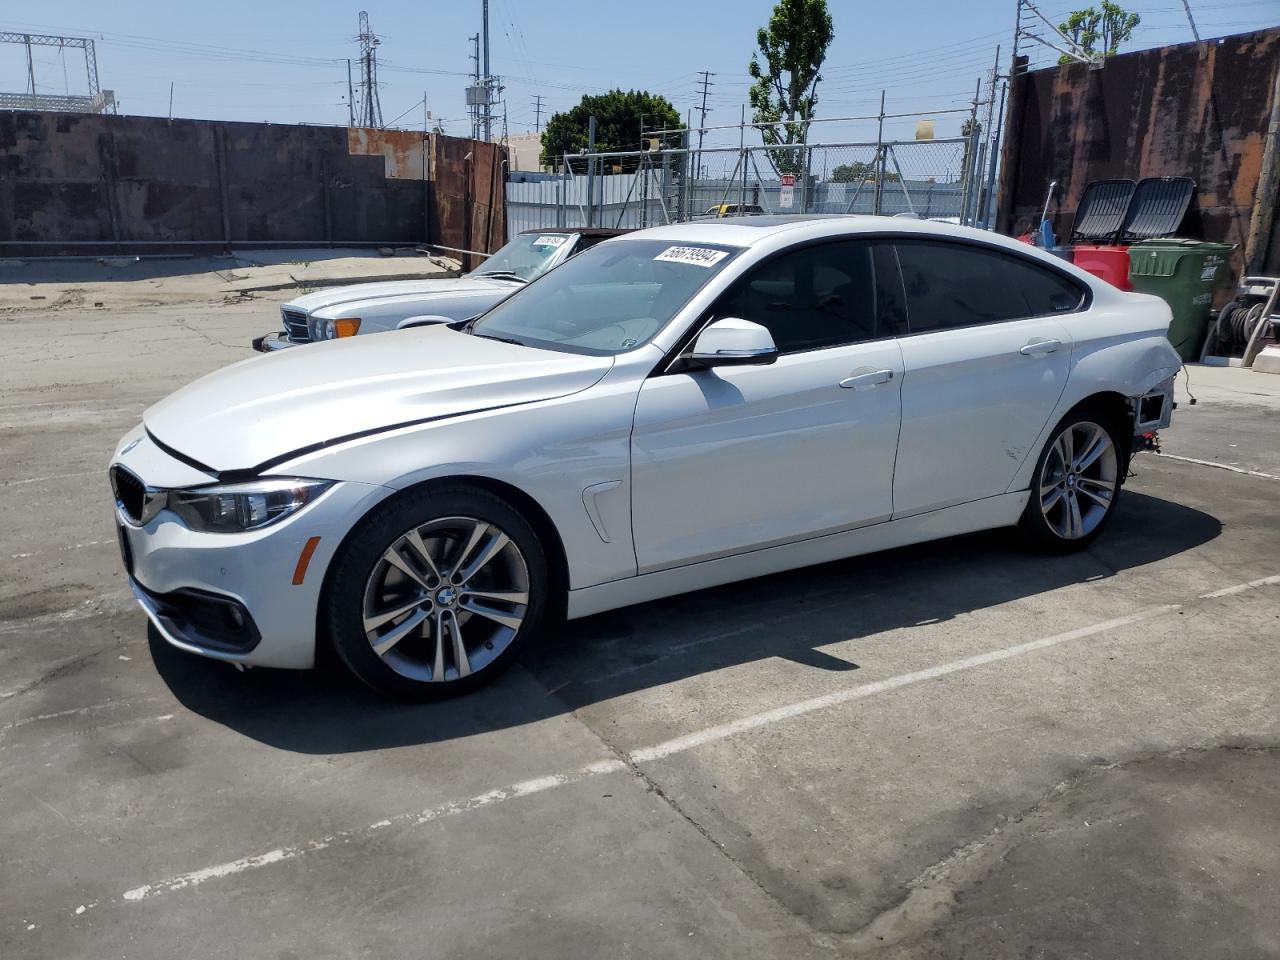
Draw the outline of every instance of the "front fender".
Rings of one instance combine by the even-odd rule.
[[[630,433],[636,393],[635,376],[607,376],[596,385],[573,395],[471,414],[365,437],[309,453],[277,468],[281,472],[374,482],[400,490],[428,481],[454,477],[479,477],[512,486],[540,506],[555,527],[567,554],[571,590],[637,574],[630,522]]]

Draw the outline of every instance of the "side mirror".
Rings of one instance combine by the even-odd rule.
[[[424,326],[455,322],[454,318],[447,317],[442,315],[419,315],[409,317],[403,320],[398,323],[396,329],[404,329],[412,327]]]
[[[739,318],[723,318],[712,323],[699,334],[688,357],[689,366],[693,368],[705,368],[730,365],[771,364],[776,360],[779,354],[771,334],[764,326]]]

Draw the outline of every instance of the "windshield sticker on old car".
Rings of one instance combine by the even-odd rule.
[[[534,242],[534,246],[541,247],[548,247],[557,248],[562,245],[566,241],[567,237],[563,235],[541,235],[536,238]]]
[[[654,258],[654,262],[669,262],[689,264],[709,268],[728,256],[728,252],[708,248],[681,246],[673,246],[668,248]]]

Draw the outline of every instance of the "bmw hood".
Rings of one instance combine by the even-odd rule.
[[[146,410],[143,421],[150,435],[173,453],[210,472],[251,471],[282,462],[295,454],[352,438],[425,421],[564,396],[591,387],[610,369],[613,359],[536,349],[468,335],[442,325],[399,331],[378,336],[341,339],[247,359],[197,380]]]
[[[420,297],[434,295],[445,295],[489,293],[497,297],[505,296],[521,285],[510,281],[465,276],[456,278],[443,278],[366,283],[335,287],[300,296],[283,305],[284,308],[303,310],[310,313],[327,308],[389,297]]]

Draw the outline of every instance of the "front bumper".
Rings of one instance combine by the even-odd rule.
[[[175,647],[212,658],[249,665],[304,669],[314,665],[318,606],[326,572],[344,537],[361,517],[394,490],[379,485],[347,481],[336,483],[314,502],[293,515],[260,530],[237,533],[208,533],[191,530],[165,509],[140,526],[132,525],[117,505],[115,509],[125,564],[140,604],[161,635]],[[114,460],[155,486],[191,486],[212,482],[168,457],[141,431],[133,432]],[[313,537],[319,538],[301,583],[294,582],[301,552]],[[247,629],[236,629],[234,610],[240,610]]]
[[[300,345],[289,340],[284,332],[277,331],[252,340],[252,346],[255,351],[267,353]]]

